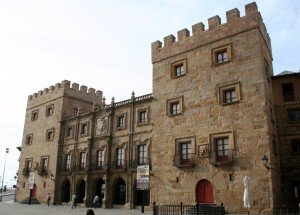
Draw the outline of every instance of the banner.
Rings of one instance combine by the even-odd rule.
[[[137,166],[137,182],[136,187],[137,185],[136,189],[139,190],[149,190],[149,165],[140,165],[142,166]]]
[[[30,172],[29,175],[29,189],[33,189],[35,181],[34,176],[35,178],[35,172]]]

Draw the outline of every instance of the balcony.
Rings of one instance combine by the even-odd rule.
[[[103,162],[98,164],[98,162],[93,162],[95,163],[92,163],[91,167],[91,171],[103,171],[107,170],[108,166],[106,162]]]
[[[122,165],[118,164],[121,162],[113,161],[111,163],[111,170],[115,171],[126,172],[127,168],[127,165],[126,161],[123,161]]]
[[[210,152],[209,161],[211,164],[218,167],[219,166],[229,166],[234,164],[234,151],[235,151],[234,149],[230,149],[229,151],[228,149],[228,154],[227,156],[223,156],[221,157],[216,155],[216,152]]]
[[[31,170],[30,168],[26,167],[24,169],[23,167],[22,174],[23,176],[28,177]]]
[[[72,171],[86,171],[88,169],[87,165],[83,166],[84,165],[73,165],[72,167]]]
[[[187,168],[191,168],[195,167],[196,163],[195,161],[196,155],[194,152],[193,154],[189,154],[192,156],[190,157],[192,158],[183,160],[181,155],[174,155],[173,158],[173,165],[177,167],[177,168],[181,168],[183,169]]]
[[[295,101],[295,98],[294,93],[286,93],[288,94],[283,94],[283,98],[284,102],[290,102]]]
[[[48,174],[48,170],[47,167],[40,166],[38,169],[38,174],[41,176],[46,176]]]

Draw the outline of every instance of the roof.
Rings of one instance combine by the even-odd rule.
[[[272,77],[273,79],[276,78],[274,79],[278,78],[290,76],[300,76],[300,72],[297,72],[289,71],[286,70]]]

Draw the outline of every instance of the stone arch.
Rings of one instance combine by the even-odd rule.
[[[76,187],[77,203],[83,203],[84,201],[85,195],[86,183],[84,179],[80,179],[82,180],[79,180]]]
[[[125,181],[121,178],[117,178],[114,182],[113,191],[113,204],[122,205],[124,205],[126,202],[126,185]]]
[[[71,185],[70,181],[67,179],[65,180],[61,183],[61,202],[68,202],[70,201]]]
[[[213,187],[211,183],[207,180],[205,179],[203,179],[199,181],[196,186],[196,193],[195,191],[196,198],[196,202],[199,203],[214,203]]]

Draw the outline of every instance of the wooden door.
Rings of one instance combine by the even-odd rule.
[[[205,180],[200,180],[197,185],[196,190],[196,199],[197,203],[214,203],[213,194],[213,189],[212,185],[209,181],[204,179]]]

